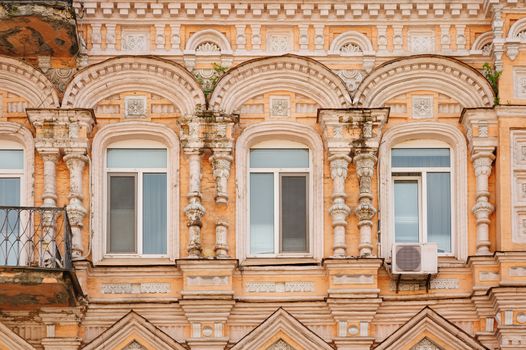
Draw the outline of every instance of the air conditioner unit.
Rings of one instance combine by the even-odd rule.
[[[438,260],[437,255],[437,245],[433,243],[422,244],[414,243],[401,243],[393,245],[392,256],[392,274],[411,274],[415,275],[422,274],[437,274],[437,265]]]

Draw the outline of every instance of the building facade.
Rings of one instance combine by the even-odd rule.
[[[0,349],[87,350],[219,349],[244,350],[395,350],[526,349],[526,4],[523,0],[271,1],[74,0],[70,1],[0,1]]]

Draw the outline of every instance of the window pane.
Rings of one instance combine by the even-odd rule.
[[[427,173],[427,180],[427,242],[438,243],[438,252],[451,252],[451,202],[450,173]]]
[[[0,152],[0,169],[23,169],[23,150],[10,150],[2,149]]]
[[[392,160],[392,167],[450,167],[450,150],[447,148],[421,148],[417,149],[411,148],[393,148],[391,152]]]
[[[135,242],[135,225],[136,220],[135,215],[135,176],[109,176],[109,201],[110,205],[109,210],[109,253],[136,253]]]
[[[107,168],[166,168],[167,164],[167,158],[166,149],[123,149],[111,148],[107,150]]]
[[[274,178],[272,173],[252,173],[250,176],[250,248],[251,254],[264,254],[274,253]]]
[[[281,248],[282,252],[307,252],[307,219],[307,176],[281,176]]]
[[[418,202],[418,180],[396,180],[394,185],[395,199],[394,205],[395,217],[395,241],[398,243],[419,243],[419,225]]]
[[[19,235],[19,220],[17,211],[13,210],[0,210],[0,265],[18,265],[19,249],[19,242],[17,239]],[[0,178],[0,206],[20,206],[20,178]]]
[[[309,168],[309,149],[251,149],[250,154],[250,168]]]
[[[166,254],[167,250],[167,181],[166,174],[155,174],[152,173],[143,175],[143,254]]]

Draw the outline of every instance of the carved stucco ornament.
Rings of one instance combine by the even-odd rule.
[[[425,338],[422,340],[416,345],[412,348],[410,349],[413,350],[444,350],[440,348],[432,342],[426,338]]]
[[[291,346],[283,340],[281,339],[279,339],[279,340],[269,347],[267,350],[297,350]]]

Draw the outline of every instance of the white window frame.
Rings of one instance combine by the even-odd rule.
[[[454,215],[453,191],[452,172],[452,165],[454,155],[452,150],[447,143],[441,141],[429,140],[416,140],[412,141],[407,141],[400,144],[392,145],[388,156],[392,157],[392,149],[408,148],[413,149],[436,148],[447,148],[450,153],[450,167],[391,167],[391,189],[393,196],[390,209],[393,214],[391,218],[391,224],[393,228],[393,243],[395,240],[395,234],[394,229],[395,225],[394,188],[395,181],[400,180],[417,180],[418,184],[418,193],[419,243],[428,243],[427,230],[427,173],[450,173],[450,196],[451,200],[450,207],[451,222]],[[455,251],[455,240],[453,236],[453,227],[451,227],[451,251],[443,253],[439,251],[438,256],[453,256]],[[408,175],[397,175],[402,173],[408,173]],[[413,175],[418,172],[421,175]]]
[[[104,218],[104,226],[106,229],[106,239],[104,243],[104,256],[110,258],[134,258],[138,257],[161,258],[169,258],[168,253],[164,254],[143,254],[142,250],[143,248],[143,197],[143,177],[144,173],[155,173],[168,175],[167,168],[112,168],[107,166],[107,155],[109,149],[161,149],[166,150],[166,146],[158,142],[142,140],[127,140],[111,144],[106,148],[104,164],[105,164],[104,171],[105,175],[104,190],[107,199],[104,203],[104,212],[107,213]],[[110,233],[109,228],[109,180],[111,176],[120,176],[135,176],[135,221],[135,241],[136,253],[112,253],[108,252],[108,241]],[[167,213],[171,212],[171,204],[168,200],[167,195]],[[166,226],[169,227],[170,215],[167,215],[167,221]],[[167,159],[167,166],[170,160]]]
[[[412,148],[424,148],[436,141],[447,144],[450,149],[451,163],[451,205],[452,209],[451,226],[452,256],[461,261],[466,261],[468,256],[468,215],[467,202],[468,198],[467,189],[467,149],[466,138],[456,126],[445,123],[433,121],[411,121],[390,126],[383,135],[379,151],[379,209],[381,238],[380,247],[380,256],[387,259],[391,258],[392,245],[394,244],[394,228],[392,224],[394,213],[392,206],[393,195],[391,160],[391,149],[403,143],[410,145],[407,141],[417,140],[419,146],[412,145]]]
[[[250,218],[250,174],[255,173],[273,173],[274,195],[274,254],[251,254],[250,249],[250,241],[251,235],[249,222],[247,242],[247,256],[256,258],[275,257],[312,257],[312,227],[311,222],[313,207],[310,193],[312,190],[312,159],[310,150],[305,144],[279,139],[275,140],[269,140],[256,144],[249,149],[249,158],[250,158],[250,151],[254,149],[274,149],[278,150],[289,149],[307,149],[309,155],[308,159],[309,163],[309,168],[254,168],[250,167],[250,159],[248,160],[249,166],[247,178],[247,200],[248,214]],[[306,252],[291,252],[281,253],[282,242],[281,237],[281,227],[282,223],[281,216],[281,175],[292,175],[290,174],[306,175],[307,179],[307,246],[308,248]]]
[[[313,127],[292,121],[266,121],[247,126],[239,137],[236,143],[236,179],[237,183],[236,224],[236,256],[242,264],[249,264],[253,261],[264,259],[270,263],[274,259],[277,264],[281,259],[286,259],[287,263],[303,262],[308,261],[319,261],[323,258],[324,234],[323,219],[325,215],[323,205],[323,165],[324,151],[321,137]],[[309,245],[312,251],[301,256],[285,253],[279,256],[256,258],[251,257],[248,243],[250,234],[248,183],[250,149],[257,144],[264,145],[269,139],[271,144],[275,140],[287,140],[305,145],[309,150],[311,175],[309,181],[311,187],[309,193],[309,203],[311,203]]]
[[[94,137],[92,148],[92,173],[91,177],[92,185],[91,217],[93,249],[93,261],[95,265],[130,265],[172,264],[174,260],[179,257],[179,154],[180,150],[179,141],[175,132],[163,124],[143,121],[125,121],[117,123],[112,123],[101,128]],[[107,220],[107,188],[106,157],[108,148],[118,148],[114,145],[129,148],[146,148],[146,144],[157,145],[153,148],[167,148],[167,166],[166,170],[167,182],[167,254],[163,256],[130,254],[126,255],[116,254],[107,254]]]

